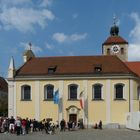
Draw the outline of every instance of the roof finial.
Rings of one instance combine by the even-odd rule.
[[[29,50],[33,49],[32,48],[32,44],[33,43],[29,42]]]
[[[115,24],[117,24],[117,18],[115,14],[114,13],[113,20],[113,25],[110,30],[110,35],[113,36],[118,36],[119,31],[119,27]]]
[[[114,14],[113,19],[113,23],[115,26],[117,22],[117,18],[115,14]]]

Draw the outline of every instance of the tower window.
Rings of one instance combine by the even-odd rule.
[[[124,54],[124,48],[121,48],[121,54]]]
[[[108,47],[107,51],[107,55],[110,55],[110,49]]]

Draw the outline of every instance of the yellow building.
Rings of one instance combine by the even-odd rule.
[[[23,56],[24,60],[24,64],[20,68],[16,70],[14,66],[14,60],[12,57],[10,64],[8,73],[9,95],[9,117],[12,116],[16,117],[17,116],[32,118],[39,120],[46,118],[51,118],[54,122],[62,120],[64,118],[66,122],[71,120],[76,122],[80,119],[82,119],[85,125],[90,127],[102,120],[104,125],[117,124],[125,126],[126,122],[126,114],[129,112],[139,111],[140,79],[140,62],[127,62],[128,54],[128,42],[118,35],[120,29],[114,24],[111,28],[110,35],[107,39],[102,45],[102,50],[103,54],[99,56],[74,56],[52,57],[36,57],[32,51],[27,49]],[[59,96],[59,103],[54,105],[54,98],[56,92]],[[80,105],[81,99],[83,102],[83,109]]]

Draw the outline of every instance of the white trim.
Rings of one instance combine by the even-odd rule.
[[[110,92],[111,88],[110,90],[111,84],[110,79],[106,80],[106,123],[110,123],[111,119],[111,103],[110,105],[111,98],[110,100],[111,96],[110,94],[112,94]]]
[[[35,81],[35,119],[38,120],[40,119],[40,94],[39,96],[40,90],[39,85],[39,81]]]
[[[32,86],[29,84],[24,84],[20,86],[21,93],[20,96],[20,100],[24,100],[22,101],[26,100],[25,97],[25,87],[28,86],[30,87],[30,99],[28,100],[32,100]]]
[[[84,94],[84,103],[83,116],[83,121],[85,125],[85,127],[86,125],[88,129],[88,81],[87,80],[83,80]]]
[[[120,74],[120,75],[115,74],[113,75],[99,76],[94,75],[96,76],[91,75],[93,76],[85,76],[87,75],[83,76],[85,75],[78,76],[80,75],[76,76],[78,75],[74,76],[73,75],[67,76],[67,75],[65,76],[61,75],[63,76],[58,76],[54,75],[51,77],[47,76],[49,77],[41,76],[35,76],[37,77],[30,76],[26,77],[18,76],[15,78],[16,81],[21,80],[66,80],[64,79],[68,80],[72,80],[70,79],[75,80],[73,79],[78,80],[79,78],[79,80],[83,79],[81,80],[87,79],[85,80],[91,79],[95,80],[96,79],[108,79],[106,78],[113,79],[125,79],[132,78],[136,79],[139,77],[134,77],[136,76],[125,74],[127,75],[123,74],[124,75]],[[8,79],[9,81],[14,79]]]
[[[113,100],[117,99],[116,96],[116,85],[122,85],[123,87],[123,92],[122,99],[127,99],[126,96],[126,91],[125,93],[126,89],[125,91],[126,84],[120,82],[116,82],[113,86]]]
[[[124,84],[123,89],[123,97],[126,101],[127,99],[126,88],[126,84]]]
[[[134,89],[133,85],[133,81],[134,80],[130,79],[130,112],[133,112],[133,87]]]
[[[53,95],[55,91],[55,85],[53,84],[47,84],[43,86],[44,90],[44,97],[43,95],[44,99],[44,100],[51,99],[49,98],[48,97],[48,89],[47,91],[48,86],[52,86],[53,88]]]
[[[104,85],[103,84],[98,82],[99,83],[96,83],[92,85],[92,97],[93,101],[95,98],[96,100],[95,95],[94,89],[95,85],[100,85],[101,87],[101,99],[104,99],[103,93],[103,89]]]
[[[16,88],[16,82],[14,82],[14,93],[13,91],[14,97],[14,118],[16,118],[17,114],[16,110],[17,108],[16,107],[17,99],[16,95],[17,97]]]
[[[12,81],[8,81],[8,117],[11,118],[9,117],[14,116],[14,108],[15,110],[14,105],[14,82]]]
[[[77,85],[77,99],[79,99],[80,89],[80,84],[75,83],[71,83],[66,85],[68,89],[68,96],[67,96],[69,100],[70,98],[70,88],[69,90],[70,85]]]
[[[63,102],[64,96],[63,98],[64,95],[63,94],[64,82],[65,81],[61,80],[59,82],[59,101],[62,101],[60,102],[62,103],[59,102],[58,106],[58,118],[59,124],[60,122],[63,118],[64,116],[63,117],[64,111],[63,106]],[[61,110],[63,111],[61,112],[59,112]],[[60,108],[61,108],[62,109],[60,109]]]
[[[101,92],[101,97],[104,101],[105,97],[104,98],[105,94],[104,96],[104,91],[103,88],[104,90],[104,85],[102,83]]]

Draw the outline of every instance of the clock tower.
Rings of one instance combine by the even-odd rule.
[[[123,61],[128,61],[128,42],[125,40],[120,36],[119,35],[119,28],[116,24],[115,20],[114,18],[114,23],[110,30],[110,35],[107,39],[102,45],[102,51],[103,55],[116,55]]]

